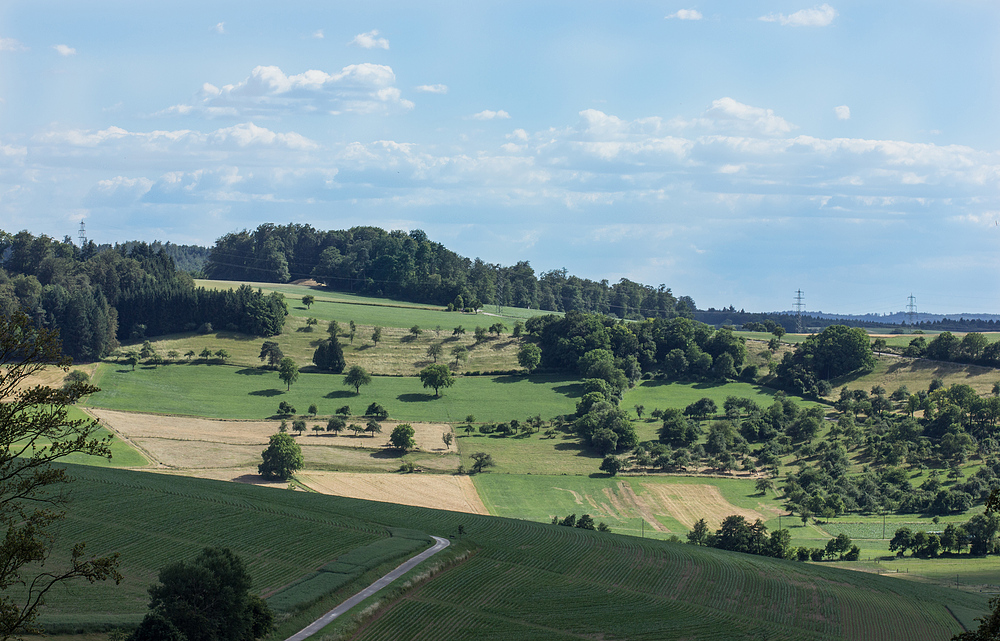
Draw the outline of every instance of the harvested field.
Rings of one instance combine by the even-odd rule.
[[[751,521],[758,519],[765,520],[764,515],[757,511],[741,508],[727,501],[721,494],[717,486],[709,485],[669,484],[643,483],[642,487],[648,492],[652,510],[658,514],[668,514],[690,529],[699,519],[704,518],[711,529],[717,529],[724,518],[731,515],[740,515]]]
[[[230,421],[174,416],[166,416],[93,409],[91,413],[107,427],[141,451],[157,466],[185,470],[219,470],[224,476],[240,469],[254,470],[271,435],[277,432],[280,421]],[[377,471],[393,471],[399,467],[398,458],[386,452],[389,434],[399,422],[387,421],[382,423],[383,433],[375,436],[334,436],[325,432],[315,436],[310,431],[295,437],[301,446],[306,465],[337,469],[370,468]],[[415,439],[421,451],[410,455],[416,464],[435,468],[454,469],[458,464],[457,452],[446,450],[441,435],[452,428],[448,425],[433,423],[414,423]],[[325,420],[306,421],[310,429],[315,424],[325,425]]]
[[[321,493],[360,499],[479,514],[489,514],[478,495],[470,477],[462,475],[377,474],[331,472],[310,472],[297,473],[296,478],[308,487]]]

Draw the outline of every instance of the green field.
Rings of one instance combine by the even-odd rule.
[[[280,401],[289,401],[301,414],[313,403],[317,404],[320,415],[331,416],[340,406],[349,405],[357,416],[371,403],[378,402],[388,409],[391,417],[405,420],[438,422],[462,421],[469,413],[484,421],[507,421],[540,414],[545,418],[574,412],[580,387],[574,378],[563,376],[460,376],[454,386],[445,390],[435,399],[433,389],[424,389],[417,377],[377,377],[356,396],[353,389],[343,386],[343,375],[303,373],[288,392],[275,371],[204,364],[177,365],[155,368],[137,367],[135,371],[110,363],[102,363],[93,380],[103,390],[87,398],[87,406],[121,410],[236,419],[260,419],[275,416]]]
[[[471,331],[477,324],[486,327],[500,320],[511,327],[514,321],[555,312],[509,307],[502,308],[500,318],[496,318],[497,306],[488,306],[478,314],[443,311],[445,306],[433,306],[389,299],[360,296],[302,285],[283,285],[271,283],[246,283],[265,292],[276,291],[285,295],[291,316],[314,317],[323,321],[336,320],[345,327],[351,319],[359,325],[377,325],[385,327],[410,328],[415,324],[428,331],[439,326],[450,334],[453,328],[460,325]],[[228,281],[195,280],[196,284],[211,289],[235,289],[243,283]],[[304,295],[314,295],[316,303],[307,309],[301,300]]]
[[[78,453],[74,453],[60,459],[62,462],[102,467],[112,467],[123,468],[140,467],[148,465],[146,458],[127,443],[115,437],[110,444],[111,460],[105,458]],[[68,416],[69,420],[92,419],[77,407],[69,407]],[[112,433],[102,427],[94,432],[94,438],[104,438]],[[41,438],[37,444],[44,445],[49,442]]]
[[[405,543],[382,545],[392,528],[405,527],[415,541],[419,532],[447,536],[464,527],[451,555],[465,551],[462,562],[444,564],[436,575],[390,593],[393,598],[374,597],[357,610],[380,601],[379,616],[360,628],[347,616],[323,634],[355,629],[358,639],[481,639],[662,638],[876,639],[942,639],[962,629],[949,611],[982,612],[986,599],[982,595],[811,564],[796,563],[665,542],[528,522],[155,474],[75,466],[74,499],[58,540],[88,540],[90,552],[122,552],[124,584],[60,589],[43,615],[46,623],[76,629],[138,620],[145,610],[146,588],[161,565],[194,556],[204,545],[229,545],[247,562],[257,590],[280,602],[278,588],[311,581],[337,586],[337,580],[320,581],[315,571],[350,569],[359,558],[376,563],[413,546]],[[376,575],[374,569],[337,588],[332,596],[286,619],[269,639],[282,639],[302,627],[305,620]],[[344,565],[327,565],[343,557]]]

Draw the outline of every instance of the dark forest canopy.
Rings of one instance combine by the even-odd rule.
[[[347,230],[319,231],[308,225],[292,224],[281,226],[266,223],[255,230],[230,233],[217,240],[204,271],[208,278],[273,282],[313,278],[334,290],[460,307],[494,304],[554,311],[586,311],[628,318],[691,316],[696,306],[689,297],[676,298],[664,284],[656,288],[623,279],[611,286],[606,279],[598,282],[569,275],[564,268],[537,274],[526,260],[507,267],[463,257],[428,238],[422,230],[388,232],[374,227],[355,227]]]
[[[167,250],[138,242],[101,249],[91,242],[79,249],[67,239],[60,242],[44,235],[36,237],[25,231],[12,235],[0,230],[0,314],[8,315],[21,308],[41,326],[59,330],[65,352],[77,360],[101,359],[115,349],[120,341],[191,330],[208,323],[220,330],[238,331],[252,335],[267,336],[279,334],[288,311],[280,294],[265,295],[246,286],[232,291],[215,291],[195,287],[190,274],[177,270]]]

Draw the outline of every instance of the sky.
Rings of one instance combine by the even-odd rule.
[[[791,310],[800,289],[806,310],[845,313],[889,313],[904,310],[912,293],[919,312],[1000,312],[1000,3],[984,0],[831,1],[567,2],[184,2],[6,0],[0,7],[0,229],[76,238],[82,220],[89,238],[103,244],[135,239],[211,246],[219,236],[263,223],[307,223],[323,230],[370,224],[388,229],[418,230],[462,255],[504,265],[529,260],[537,274],[557,268],[594,280],[626,278],[693,297],[700,308],[733,306],[751,311]]]

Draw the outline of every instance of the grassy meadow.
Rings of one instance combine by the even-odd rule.
[[[303,373],[288,391],[275,370],[199,364],[131,368],[104,362],[98,369],[94,381],[103,391],[86,398],[86,405],[108,409],[234,419],[261,419],[276,415],[280,401],[289,401],[301,414],[314,402],[321,416],[330,416],[343,405],[349,405],[355,415],[361,415],[370,403],[377,402],[386,407],[392,418],[414,421],[457,422],[472,414],[481,421],[505,421],[540,414],[545,418],[573,412],[580,389],[579,383],[571,377],[550,375],[530,376],[460,376],[453,387],[441,390],[441,395],[435,399],[433,388],[424,388],[417,377],[376,377],[356,395],[354,389],[343,384],[344,375]]]
[[[74,499],[59,533],[59,541],[88,540],[91,553],[121,552],[124,584],[61,588],[52,597],[42,620],[52,630],[89,630],[137,621],[145,611],[145,589],[163,564],[192,557],[205,545],[227,545],[243,557],[254,580],[254,589],[280,607],[278,628],[267,640],[283,639],[397,561],[392,555],[410,554],[424,533],[455,537],[454,545],[381,595],[371,598],[321,633],[361,639],[397,639],[418,634],[432,639],[565,639],[596,636],[636,639],[688,638],[746,638],[747,634],[773,639],[941,639],[962,630],[952,611],[978,615],[986,606],[985,596],[913,581],[903,581],[821,565],[781,561],[666,542],[522,521],[196,479],[74,466]],[[351,574],[346,580],[322,575],[337,572]]]

